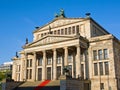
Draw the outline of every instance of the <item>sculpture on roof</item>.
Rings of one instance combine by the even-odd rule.
[[[55,16],[56,18],[61,17],[65,17],[64,10],[62,9],[60,9],[60,13],[59,14],[55,14]]]

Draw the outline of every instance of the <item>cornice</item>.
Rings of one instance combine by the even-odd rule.
[[[41,31],[49,30],[47,29],[40,30],[41,29],[46,26],[58,20],[67,20],[78,19],[82,19],[82,20],[74,22],[68,23],[70,24],[60,25],[55,27],[51,27],[51,29],[62,27],[68,25],[76,23],[85,21],[86,20],[88,19],[86,18],[58,18],[54,19],[54,20],[50,22],[45,25],[43,25],[43,26],[38,28],[38,29],[34,30],[33,33],[39,32],[39,30]]]

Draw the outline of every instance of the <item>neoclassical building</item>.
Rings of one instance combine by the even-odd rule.
[[[66,65],[67,66],[69,70],[69,74],[74,78],[78,78],[79,77],[86,80],[90,80],[89,85],[91,88],[91,90],[103,90],[120,90],[120,41],[114,36],[107,31],[94,20],[91,18],[89,13],[86,14],[86,17],[80,18],[69,18],[65,17],[64,12],[65,11],[61,10],[60,14],[55,16],[55,18],[50,22],[45,25],[40,27],[36,27],[36,31],[35,29],[33,33],[34,39],[33,37],[33,42],[29,43],[26,40],[26,44],[23,46],[23,50],[20,51],[20,57],[14,57],[13,60],[13,67],[12,78],[16,81],[24,81],[22,80],[31,81],[51,80],[55,80],[59,79],[60,75],[64,75],[63,69]]]

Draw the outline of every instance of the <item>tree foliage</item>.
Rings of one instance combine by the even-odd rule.
[[[2,81],[5,77],[5,72],[0,72],[0,81]]]

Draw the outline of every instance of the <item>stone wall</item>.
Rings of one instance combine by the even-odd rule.
[[[60,90],[84,90],[84,85],[83,81],[77,80],[61,80],[60,83]]]

